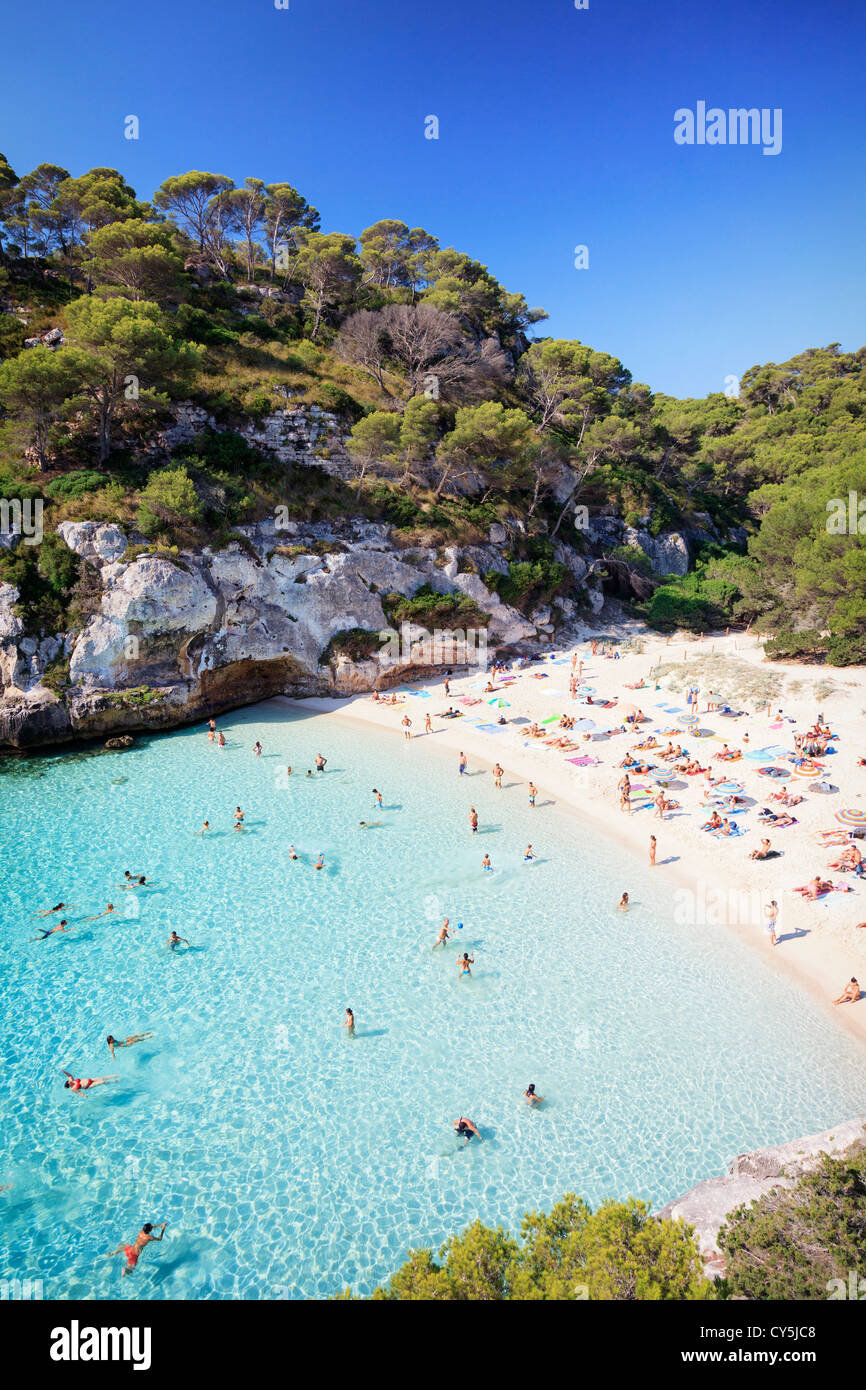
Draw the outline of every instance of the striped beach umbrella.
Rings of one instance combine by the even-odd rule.
[[[846,808],[836,812],[835,817],[837,821],[845,825],[857,827],[866,827],[866,811],[855,808]]]
[[[698,717],[690,714],[685,714],[678,716],[677,722],[682,725],[695,725],[699,723]]]
[[[816,766],[796,766],[793,771],[793,776],[804,779],[814,779],[822,776],[824,768]]]
[[[510,707],[510,703],[498,697],[496,697],[486,702],[490,705],[499,708]]]

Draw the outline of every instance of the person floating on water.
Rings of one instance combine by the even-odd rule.
[[[86,921],[98,920],[116,911],[116,910],[113,904],[109,902],[106,907],[106,908],[102,913],[87,917],[81,920]]]
[[[44,940],[56,933],[65,933],[70,930],[66,919],[62,919],[60,923],[48,929],[40,929],[41,935],[29,939],[32,941]]]
[[[539,1104],[543,1102],[544,1098],[536,1093],[536,1088],[534,1083],[528,1085],[527,1089],[524,1093],[524,1098],[531,1107]]]
[[[118,1040],[112,1035],[108,1035],[107,1042],[113,1059],[115,1058],[115,1047],[127,1047],[134,1044],[154,1036],[154,1032],[148,1032],[138,1035],[132,1035],[123,1040]]]
[[[69,1089],[78,1094],[89,1090],[97,1086],[111,1083],[120,1079],[117,1075],[86,1079],[76,1078],[65,1069],[61,1069],[64,1075],[68,1078],[64,1085],[64,1089]]]
[[[447,944],[447,940],[451,938],[453,934],[448,931],[448,928],[450,919],[446,917],[442,925],[439,930],[437,937],[432,948],[433,951],[441,944],[444,948]]]
[[[381,828],[384,822],[375,822],[359,821],[359,828]]]
[[[346,1028],[348,1037],[353,1037],[355,1030],[355,1018],[353,1010],[347,1006],[345,1013],[345,1019],[342,1026]]]
[[[171,950],[176,950],[179,944],[184,944],[190,946],[188,939],[180,938],[174,929],[168,939],[168,945]]]
[[[144,1223],[135,1241],[131,1244],[122,1244],[115,1250],[107,1253],[107,1258],[112,1258],[121,1252],[125,1255],[127,1262],[123,1272],[124,1277],[133,1272],[144,1249],[150,1243],[161,1241],[164,1236],[167,1223],[163,1221],[158,1237],[151,1234],[154,1228],[152,1223]]]
[[[461,1116],[453,1122],[453,1126],[459,1138],[465,1139],[466,1143],[470,1142],[473,1136],[482,1139],[480,1132],[473,1121],[467,1117]]]

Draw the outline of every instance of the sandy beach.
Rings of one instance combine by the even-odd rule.
[[[863,712],[866,701],[866,671],[767,663],[758,640],[743,634],[672,640],[641,632],[618,646],[619,660],[591,654],[591,641],[553,651],[524,671],[510,666],[493,693],[483,691],[490,675],[477,668],[456,672],[446,697],[442,680],[411,683],[397,705],[375,701],[371,695],[289,702],[295,707],[379,725],[402,737],[402,718],[411,717],[412,748],[421,759],[430,738],[448,750],[464,751],[472,764],[491,768],[495,762],[526,785],[530,779],[563,810],[576,816],[576,835],[586,820],[647,863],[650,835],[657,837],[656,871],[670,880],[672,912],[699,932],[709,922],[723,922],[778,969],[793,975],[838,1023],[866,1042],[866,992],[857,1004],[832,1005],[853,975],[866,987],[866,928],[866,878],[828,868],[841,849],[822,845],[818,832],[844,829],[835,818],[839,808],[866,810],[866,768],[856,765],[866,753]],[[704,766],[743,785],[748,809],[734,818],[743,833],[727,839],[700,830],[709,815],[703,776],[675,776],[667,795],[680,805],[659,821],[651,800],[633,800],[631,814],[620,809],[621,760],[650,733],[665,747],[668,734]],[[726,763],[713,758],[726,742],[731,749],[794,751],[794,733],[806,733],[820,712],[837,738],[819,777],[776,779],[758,773],[765,764],[792,771],[794,765],[781,755]],[[526,734],[529,726],[563,714],[595,723],[589,741],[578,731],[571,735],[578,748],[564,752]],[[786,828],[764,827],[756,820],[762,806],[783,810],[770,796],[782,787],[803,799],[789,811],[797,823]],[[809,902],[792,890],[818,875],[851,888]],[[687,712],[686,689],[699,688],[697,729],[711,732],[696,738],[671,710]],[[778,943],[773,949],[763,923],[763,906],[773,898],[779,903]],[[569,693],[572,652],[583,662],[584,690],[573,700]],[[603,730],[620,730],[629,705],[647,716],[639,728],[603,736]],[[722,695],[739,718],[707,712],[707,694]],[[780,856],[762,862],[748,858],[765,835]],[[657,793],[654,775],[631,774],[631,783]],[[542,845],[545,807],[539,804],[534,844]],[[549,738],[565,736],[557,720],[543,726]],[[440,717],[449,706],[463,713],[456,720]],[[587,756],[598,761],[578,766],[567,759]],[[831,792],[816,791],[813,781],[831,784]],[[613,708],[598,708],[603,699],[617,700]],[[511,796],[525,794],[525,786],[506,791]],[[429,713],[434,734],[423,732]],[[646,759],[666,768],[650,750]],[[491,708],[488,702],[499,698],[506,706]]]

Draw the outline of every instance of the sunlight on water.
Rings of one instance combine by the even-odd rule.
[[[225,720],[229,747],[218,751],[200,729],[175,733],[122,754],[65,754],[0,764],[4,1058],[1,1276],[43,1280],[45,1297],[284,1298],[326,1296],[346,1284],[367,1293],[396,1267],[411,1245],[434,1245],[476,1217],[516,1226],[521,1213],[573,1189],[591,1202],[631,1193],[659,1204],[722,1168],[735,1152],[820,1130],[863,1110],[862,1052],[794,986],[719,928],[672,926],[669,882],[586,830],[543,795],[535,812],[514,777],[497,793],[487,773],[458,778],[454,754],[345,722],[298,714],[275,702]],[[119,914],[38,943],[31,911],[62,899],[75,922],[115,901]],[[169,1222],[166,1242],[146,1251],[132,1279],[104,1253],[133,1238],[144,1220]],[[79,1098],[63,1089],[61,1067],[85,1077],[118,1072],[122,1082]],[[449,1125],[461,1112],[474,1118],[485,1139],[459,1150]],[[111,1058],[104,1038],[149,1030],[156,1036]],[[133,895],[118,887],[125,868],[153,876],[155,888]],[[445,914],[457,933],[445,952],[430,949]],[[477,958],[470,981],[457,978],[457,947]],[[520,1099],[530,1080],[548,1102],[535,1114]],[[168,951],[170,929],[191,940],[191,951]],[[318,750],[328,758],[326,774],[305,778]],[[614,909],[625,887],[637,906],[627,917]],[[358,1019],[354,1040],[340,1027],[348,1004]],[[246,812],[245,832],[231,831],[236,804]],[[469,804],[479,810],[480,832],[468,832]],[[530,838],[540,859],[521,862]],[[495,872],[480,872],[485,850]]]

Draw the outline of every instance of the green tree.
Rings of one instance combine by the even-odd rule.
[[[225,196],[234,186],[233,181],[226,176],[194,170],[183,175],[173,176],[164,181],[154,195],[154,205],[167,213],[171,219],[197,243],[200,255],[212,258],[215,253],[221,256],[222,241],[227,213]]]
[[[298,276],[304,287],[304,303],[311,320],[310,338],[315,343],[323,324],[334,324],[348,309],[360,278],[360,264],[355,253],[355,239],[346,234],[310,232],[298,252]]]
[[[193,482],[186,468],[179,466],[162,470],[151,474],[141,494],[138,515],[138,523],[145,536],[153,537],[166,528],[197,522],[202,517],[204,509]]]
[[[243,234],[246,256],[246,272],[248,281],[252,281],[256,236],[264,221],[267,202],[264,182],[258,178],[247,177],[242,188],[235,188],[228,195],[236,226]]]
[[[50,428],[64,413],[64,405],[80,381],[80,361],[78,355],[68,349],[53,350],[45,346],[38,346],[0,364],[0,404],[23,426],[28,444],[32,446],[40,467],[48,465],[48,441]]]
[[[297,252],[307,233],[318,231],[320,223],[319,212],[289,183],[273,183],[266,186],[265,223],[270,251],[271,269],[271,279],[274,280],[278,259],[281,263],[279,267],[286,279],[290,278],[296,267]]]
[[[92,277],[107,294],[123,294],[134,301],[149,301],[165,306],[179,301],[183,296],[185,288],[182,259],[173,249],[171,234],[168,228],[138,218],[113,222],[93,232],[88,239]]]
[[[91,408],[95,417],[99,462],[107,461],[111,451],[112,431],[118,411],[127,402],[132,410],[162,403],[160,388],[170,380],[182,379],[198,365],[199,355],[195,347],[175,343],[168,330],[168,325],[157,305],[149,302],[134,303],[124,299],[103,300],[81,296],[67,308],[68,335],[71,343],[82,351],[78,360],[81,374],[79,392],[81,403]]]
[[[369,468],[374,464],[388,466],[394,459],[400,440],[400,417],[394,413],[375,411],[364,417],[353,426],[347,442],[347,448],[356,470],[357,480],[356,501],[360,499],[363,483]]]
[[[518,458],[534,444],[532,423],[521,409],[508,409],[498,402],[489,401],[479,405],[462,407],[456,413],[454,429],[444,436],[435,451],[440,474],[435,494],[438,499],[447,483],[476,472],[487,478],[496,463],[505,464]]]

